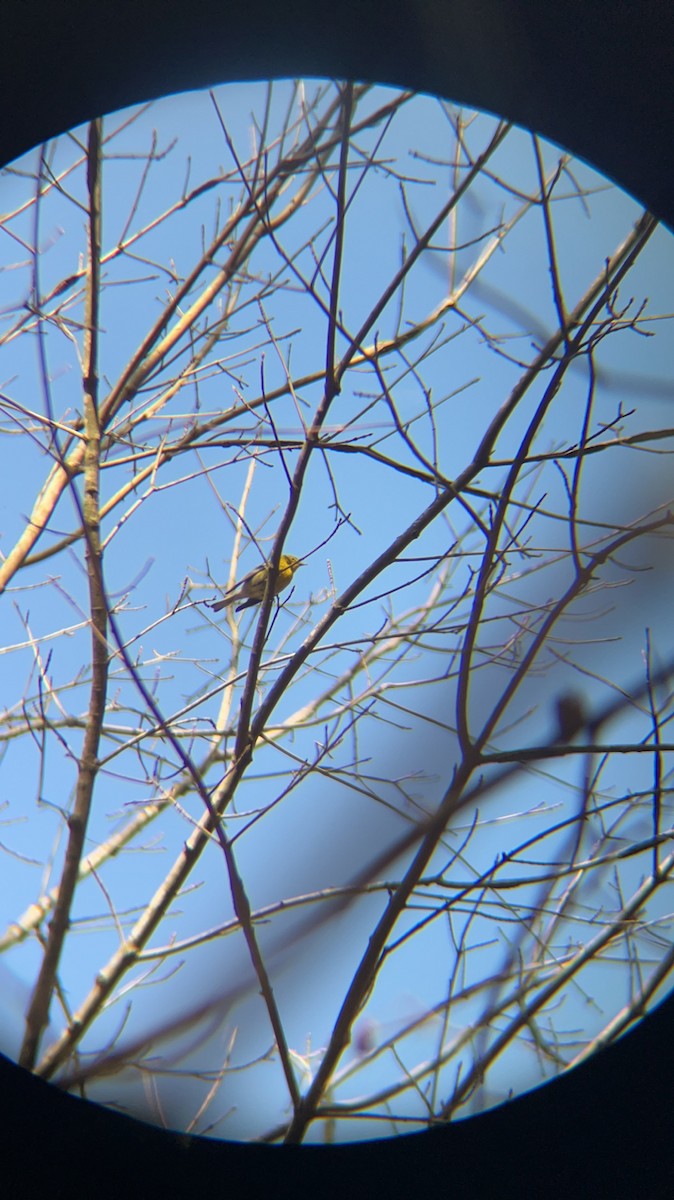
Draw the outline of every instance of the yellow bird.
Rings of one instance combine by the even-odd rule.
[[[230,606],[238,600],[244,600],[236,607],[236,612],[261,603],[264,597],[268,578],[271,570],[268,562],[246,574],[242,580],[231,588],[220,601],[209,605],[216,612]],[[278,574],[272,586],[272,594],[276,595],[289,586],[297,569],[304,565],[300,559],[292,555],[284,555],[280,558]]]

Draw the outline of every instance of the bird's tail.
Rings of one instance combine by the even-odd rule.
[[[236,600],[241,598],[239,594],[233,594],[228,596],[227,596],[219,601],[210,604],[211,609],[216,612],[228,607],[233,604]]]

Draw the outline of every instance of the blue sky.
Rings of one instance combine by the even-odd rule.
[[[288,721],[363,655],[385,623],[424,603],[435,580],[446,569],[446,617],[390,670],[376,660],[349,684],[375,705],[334,748],[331,777],[313,775],[255,824],[249,818],[316,751],[349,687],[324,702],[312,726],[259,753],[226,828],[235,835],[239,862],[253,906],[347,881],[424,806],[433,806],[447,787],[452,759],[454,621],[480,558],[481,540],[454,505],[368,591],[294,683],[273,719]],[[284,464],[274,450],[258,460],[238,452],[260,420],[251,409],[225,430],[236,444],[200,446],[199,456],[177,458],[105,519],[107,589],[148,684],[168,713],[191,705],[191,751],[198,756],[224,694],[233,721],[239,694],[227,691],[228,670],[244,671],[256,612],[241,614],[242,647],[234,651],[231,629],[199,605],[227,582],[241,497],[247,495],[246,519],[267,554],[288,496]],[[386,378],[419,449],[450,479],[459,473],[555,315],[540,211],[532,209],[510,231],[461,307],[410,344]],[[270,657],[291,654],[331,602],[432,498],[429,483],[343,452],[315,459],[286,549],[310,555],[271,631]],[[362,173],[356,153],[340,303],[349,331],[357,329],[421,229],[446,198],[453,142],[450,109],[422,96],[403,110],[377,150],[382,165]],[[665,541],[649,563],[632,553],[628,570],[606,574],[606,590],[577,602],[555,649],[573,659],[551,676],[535,675],[508,715],[519,723],[499,733],[502,747],[544,737],[553,720],[555,694],[581,677],[585,696],[596,703],[642,674],[645,625],[659,654],[667,652],[671,555]],[[256,303],[261,276],[283,268],[277,250],[263,246],[240,306],[197,379],[145,424],[154,446],[193,420],[282,386],[287,368],[298,379],[323,367],[326,317],[285,269],[283,290]],[[204,180],[234,170],[210,97],[194,93],[109,119],[104,171],[103,253]],[[0,680],[3,706],[36,693],[36,647],[71,711],[86,710],[87,681],[67,687],[87,656],[86,584],[80,546],[23,570],[5,595]],[[175,286],[236,201],[237,187],[219,184],[106,265],[101,318],[101,391],[105,395]],[[70,728],[65,747],[55,738],[40,774],[31,738],[9,741],[3,768],[1,931],[57,880],[80,733]],[[671,401],[671,236],[658,229],[619,297],[648,300],[648,338],[626,329],[605,340],[598,352],[594,426],[619,418],[626,432],[668,426]],[[460,211],[457,228],[439,235],[407,282],[403,305],[396,296],[365,340],[381,342],[439,305],[537,183],[530,135],[515,131],[501,147]],[[105,866],[105,889],[87,881],[74,911],[79,931],[66,948],[62,979],[75,1008],[120,937],[106,906],[111,895],[126,927],[160,882],[201,811],[193,796]],[[314,938],[276,969],[275,984],[296,1054],[320,1052],[384,898],[376,893],[331,924],[322,955]],[[484,636],[487,647],[471,693],[475,721],[506,682],[523,643],[522,608],[543,603],[564,585],[565,527],[538,517],[531,525],[535,556],[513,551]],[[555,232],[562,279],[570,308],[636,220],[638,206],[576,162],[555,193]],[[30,174],[36,167],[36,152],[0,180],[0,208],[11,213],[24,197],[27,207],[0,231],[0,335],[5,335],[0,393],[34,411],[42,409],[35,334],[7,337],[30,292],[30,257],[18,243],[35,235]],[[91,847],[172,786],[159,738],[136,760],[115,750],[142,716],[139,694],[113,669],[106,760],[90,829]],[[380,1042],[439,1002],[446,990],[455,932],[439,918],[390,957],[362,1016]],[[582,761],[522,774],[483,810],[465,871],[485,870],[497,856],[572,811]],[[668,500],[667,457],[619,446],[585,465],[582,514],[593,521],[630,522]],[[80,165],[42,205],[38,238],[41,293],[75,270],[84,247],[84,172]],[[371,368],[352,370],[327,422],[337,440],[351,435],[411,468],[420,465],[392,428]],[[5,553],[20,533],[49,466],[42,448],[13,426],[5,404],[0,522]],[[282,1119],[284,1089],[276,1066],[264,1063],[228,1078],[222,1101],[224,1136],[255,1136]],[[203,857],[194,883],[152,943],[185,937],[228,920],[231,904],[220,854]],[[563,1024],[581,1044],[630,993],[620,954],[592,975],[592,1000],[573,986],[563,998]],[[230,938],[191,951],[170,985],[177,1006],[249,971],[243,946]],[[76,329],[54,321],[46,338],[51,401],[62,422],[82,405]],[[234,1027],[236,1067],[268,1050],[270,1035],[254,999],[228,1014],[198,1061],[221,1062]],[[544,455],[577,439],[587,392],[587,365],[578,363],[535,445]],[[318,264],[304,241],[314,232],[328,273],[333,202],[327,186],[284,238],[307,279]],[[240,158],[252,152],[251,111],[261,112],[265,88],[257,84],[218,89],[218,101]],[[475,946],[462,963],[466,983],[497,968],[509,946],[509,925],[475,917]],[[539,394],[539,386],[506,429],[476,487],[496,496]],[[536,1049],[519,1047],[498,1062],[487,1083],[488,1100],[539,1081]],[[273,403],[274,426],[280,438],[295,438],[320,397],[320,379]],[[522,485],[519,497],[564,512],[562,472],[548,463]],[[349,1096],[400,1078],[402,1062],[390,1051],[356,1073]],[[398,1050],[408,1070],[432,1055],[442,1025],[430,1017]],[[180,1092],[162,1096],[170,1125],[185,1123],[201,1099],[200,1085],[182,1079]],[[151,1024],[167,1003],[154,979],[133,993],[135,1021]],[[28,985],[40,960],[34,939],[5,953],[6,966]],[[119,1030],[128,980],[84,1046],[95,1049]],[[644,786],[643,770],[631,762],[606,767],[605,793]],[[80,158],[85,130],[55,147],[50,162],[55,174]],[[61,538],[76,522],[66,493],[39,548]],[[132,478],[120,435],[119,466],[102,474],[105,499]],[[493,132],[494,118],[476,117],[465,136],[477,154]],[[464,812],[434,862],[455,854],[471,822]],[[480,1004],[467,1001],[449,1020],[458,1035],[479,1018]],[[140,403],[158,403],[177,366],[167,362]],[[272,121],[280,122],[291,97],[290,84],[278,83]],[[647,820],[636,809],[620,836],[647,837]],[[245,537],[239,573],[259,564],[259,551]],[[345,1125],[350,1137],[385,1132],[379,1121]],[[158,158],[135,205],[155,129]],[[615,902],[608,876],[587,909]],[[646,867],[640,859],[622,878],[634,887]],[[124,1092],[124,1102],[143,1110],[136,1082]],[[351,521],[336,528],[335,494]],[[356,758],[371,794],[354,787]],[[373,108],[390,95],[380,88],[363,102]],[[472,500],[486,521],[489,502],[477,494]],[[552,170],[561,152],[549,146],[545,165]],[[158,978],[178,964],[177,955],[158,967]],[[398,930],[420,919],[415,907]],[[449,237],[465,248],[447,255]],[[536,857],[558,853],[543,842]]]

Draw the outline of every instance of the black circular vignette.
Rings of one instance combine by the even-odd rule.
[[[3,9],[3,69],[0,75],[0,163],[6,163],[48,137],[96,115],[159,95],[226,81],[294,75],[364,78],[433,92],[504,115],[553,139],[602,170],[674,228],[674,190],[670,160],[674,137],[674,7],[663,0],[640,0],[639,4],[600,0],[405,0],[337,0],[322,6],[309,0],[269,0],[243,5],[202,0],[187,5],[168,0],[142,0],[130,6],[105,0],[61,0],[56,4],[6,0]],[[323,1195],[509,1197],[657,1197],[671,1194],[669,1149],[674,1068],[674,997],[669,997],[640,1025],[609,1050],[552,1083],[482,1115],[429,1133],[380,1143],[335,1147],[262,1147],[203,1141],[166,1133],[67,1096],[0,1058],[0,1136],[5,1194],[19,1197],[39,1191],[54,1197],[192,1195],[209,1187],[236,1197]]]

